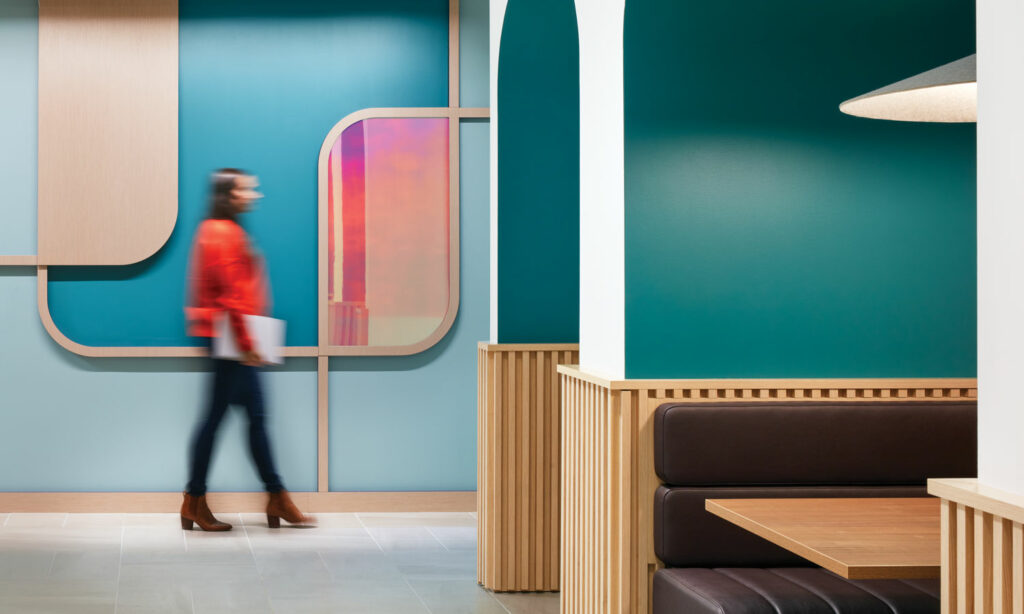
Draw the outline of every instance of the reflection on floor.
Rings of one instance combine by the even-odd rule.
[[[133,612],[242,613],[432,613],[557,614],[558,594],[493,594],[480,588],[475,582],[476,514],[321,514],[319,528],[269,530],[261,514],[219,514],[222,519],[236,525],[233,531],[219,534],[180,530],[177,514],[0,514],[0,612],[99,613],[129,614]]]

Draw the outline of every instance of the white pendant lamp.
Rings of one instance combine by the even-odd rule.
[[[907,121],[958,123],[957,122],[977,122],[976,55],[972,55],[919,74],[841,103],[839,108],[843,113],[866,118]]]

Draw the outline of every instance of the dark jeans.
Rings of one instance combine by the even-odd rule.
[[[206,494],[206,482],[212,450],[218,429],[229,405],[237,404],[246,408],[249,424],[248,436],[251,455],[267,492],[278,492],[284,488],[276,471],[265,427],[264,403],[258,368],[244,365],[238,361],[213,359],[211,394],[205,417],[197,426],[191,444],[190,478],[187,487],[187,492],[195,497]]]

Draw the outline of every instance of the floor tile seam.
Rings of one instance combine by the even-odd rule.
[[[316,553],[322,565],[327,572],[329,578],[330,578],[333,583],[336,579],[333,572],[324,559],[321,551],[318,549]]]
[[[440,539],[433,531],[429,526],[424,527],[427,531],[442,547],[446,552],[450,552],[450,550]]]
[[[368,528],[363,521],[360,515],[357,512],[356,517],[362,527],[364,531],[368,535],[378,548],[380,552],[384,553],[385,552],[383,548],[371,531],[370,532]]]
[[[506,604],[500,600],[494,592],[481,586],[481,590],[488,594],[490,598],[494,601],[508,614],[513,614],[512,612]]]
[[[46,577],[49,578],[52,573],[58,551],[56,549],[51,556],[51,560],[46,573]]]
[[[428,614],[433,614],[433,610],[429,607],[424,599],[415,588],[408,579],[405,575],[402,575],[402,579],[410,589],[417,598]]]
[[[250,556],[252,557],[253,565],[256,570],[259,577],[260,577],[261,583],[265,581],[260,570],[258,562],[256,559],[254,549],[251,540],[250,536],[248,535],[247,526],[243,521],[240,523],[247,542],[249,548]]]

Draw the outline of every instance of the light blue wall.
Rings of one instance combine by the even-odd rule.
[[[464,107],[487,107],[489,103],[489,33],[488,2],[484,0],[461,0],[460,6],[460,104]]]
[[[68,353],[51,340],[40,324],[35,302],[36,278],[31,268],[0,268],[0,424],[0,491],[174,491],[184,487],[187,440],[203,398],[206,376],[200,361],[177,359],[87,359]],[[461,309],[451,333],[435,348],[414,357],[367,359],[331,359],[331,488],[370,490],[472,490],[475,486],[475,381],[476,341],[486,338],[488,306],[488,124],[474,121],[462,125],[462,252]],[[316,376],[314,359],[290,359],[285,367],[266,372],[273,445],[286,486],[295,491],[316,489]],[[487,0],[463,0],[463,97],[463,105],[487,106],[487,70],[473,67],[476,55],[485,63],[487,52]],[[244,444],[244,419],[234,411],[221,433],[209,484],[213,490],[260,490]],[[0,114],[13,125],[35,125],[35,102],[17,111],[0,99]],[[0,230],[18,214],[10,200],[0,198]],[[0,159],[23,154],[19,144],[0,139]],[[35,185],[35,134],[32,130],[31,183]],[[108,269],[105,276],[115,278],[132,272],[126,269]],[[315,154],[308,163],[310,180],[315,182]],[[29,219],[34,232],[34,190]]]
[[[3,83],[0,98],[0,210],[4,213],[0,223],[0,255],[28,255],[36,253],[36,172],[37,46],[37,2],[33,0],[1,0],[0,5],[0,79]]]
[[[489,324],[489,249],[488,124],[480,122],[463,122],[461,133],[461,298],[458,316],[451,331],[439,344],[421,354],[407,357],[332,358],[330,380],[330,490],[475,490],[476,470],[476,380],[476,342],[487,338]]]
[[[0,491],[175,491],[183,488],[186,478],[186,446],[205,391],[205,375],[200,361],[183,359],[87,359],[71,354],[52,341],[42,327],[36,307],[36,278],[31,268],[0,268],[0,424]],[[281,474],[287,487],[296,491],[316,489],[316,379],[314,359],[291,360],[286,368],[269,370],[264,378],[269,401],[271,433]],[[222,430],[210,478],[211,490],[261,490],[261,485],[249,461],[241,412],[232,412]]]

